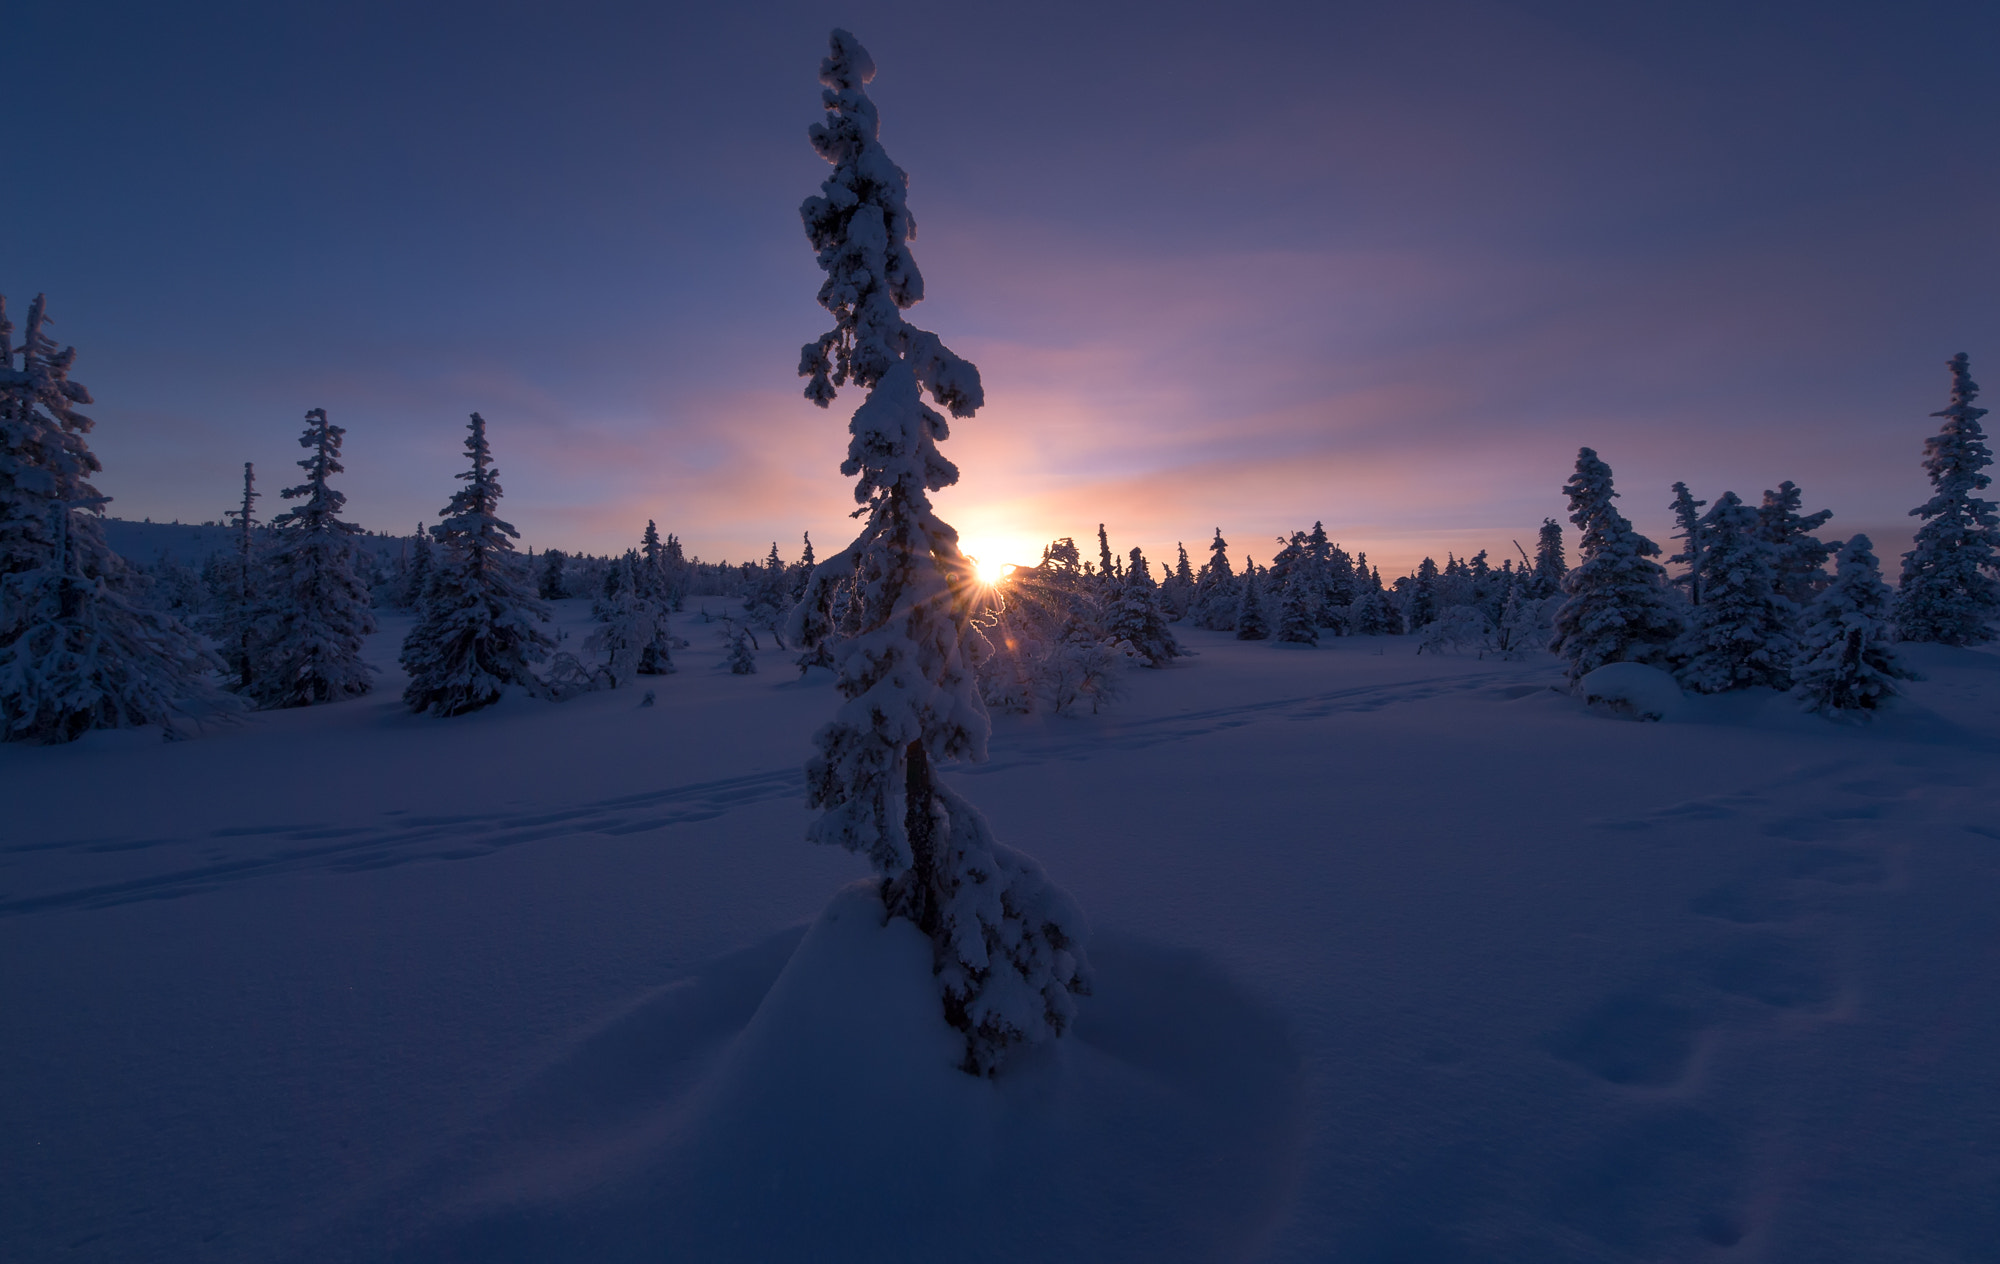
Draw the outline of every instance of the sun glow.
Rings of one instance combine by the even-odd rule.
[[[982,584],[992,586],[998,584],[1010,568],[1012,564],[996,561],[989,561],[976,557],[971,557],[978,577]]]

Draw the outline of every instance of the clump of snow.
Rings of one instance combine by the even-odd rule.
[[[1685,712],[1686,697],[1673,676],[1664,670],[1638,663],[1620,662],[1605,665],[1585,674],[1578,683],[1578,691],[1587,703],[1604,705],[1614,713],[1641,720],[1674,719]]]

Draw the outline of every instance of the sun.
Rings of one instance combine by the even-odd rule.
[[[979,580],[982,584],[990,587],[998,584],[1010,568],[1010,564],[996,561],[986,561],[976,557],[970,559],[973,563]]]

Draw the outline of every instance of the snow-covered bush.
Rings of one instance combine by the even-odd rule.
[[[1417,652],[1443,653],[1447,648],[1461,652],[1469,647],[1482,652],[1492,647],[1494,628],[1483,611],[1472,605],[1453,605],[1445,608],[1421,631]]]
[[[1687,702],[1682,690],[1671,674],[1658,668],[1630,661],[1605,665],[1586,674],[1577,682],[1577,691],[1588,704],[1605,707],[1614,714],[1636,719],[1657,721],[1675,716]]]
[[[1129,563],[1121,580],[1116,581],[1116,595],[1106,614],[1102,638],[1119,646],[1143,667],[1159,668],[1183,653],[1170,629],[1146,560],[1141,550],[1136,547],[1129,552]]]
[[[1947,363],[1954,377],[1950,405],[1933,416],[1945,419],[1939,433],[1926,441],[1925,467],[1935,492],[1931,499],[1910,513],[1924,520],[1916,535],[1916,548],[1905,554],[1894,610],[1898,634],[1905,640],[1961,645],[1981,645],[1994,638],[1994,621],[2000,617],[2000,518],[1994,502],[1976,495],[1991,485],[1991,477],[1981,471],[1993,461],[1979,420],[1989,411],[1972,404],[1980,390],[1970,377],[1968,357],[1962,352]]]
[[[1072,1021],[1075,995],[1088,991],[1081,912],[1033,861],[995,842],[983,817],[934,773],[945,759],[984,759],[989,724],[972,675],[982,636],[975,624],[978,584],[952,530],[932,509],[928,494],[955,483],[958,471],[936,446],[950,433],[945,415],[924,402],[924,391],[951,416],[970,417],[984,401],[977,369],[901,314],[924,296],[922,278],[908,248],[907,178],[881,147],[875,106],[864,90],[875,64],[853,35],[837,29],[819,72],[827,118],[810,130],[814,148],[834,171],[800,211],[826,280],[818,296],[835,325],[802,352],[807,397],[824,408],[849,381],[869,392],[850,422],[851,443],[842,473],[855,477],[864,528],[845,549],[817,565],[788,624],[792,641],[807,648],[833,638],[832,597],[843,583],[859,584],[855,633],[832,644],[843,707],[814,738],[818,751],[807,767],[809,805],[822,811],[808,836],[867,856],[883,878],[883,905],[920,928],[930,940],[945,1018],[965,1036],[964,1070],[977,1074],[996,1073],[1010,1048],[1060,1035]]]
[[[1832,716],[1869,714],[1899,692],[1893,682],[1917,678],[1901,661],[1891,642],[1892,630],[1888,620],[1891,597],[1867,536],[1858,534],[1839,549],[1834,580],[1810,606],[1800,635],[1796,662],[1791,673],[1796,695],[1812,710]]]

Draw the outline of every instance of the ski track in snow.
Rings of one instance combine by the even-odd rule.
[[[87,855],[165,848],[206,847],[210,862],[132,879],[15,897],[0,896],[0,918],[71,909],[99,909],[140,901],[180,898],[259,878],[310,871],[352,873],[417,862],[474,859],[517,844],[576,835],[624,836],[709,820],[745,806],[803,796],[803,770],[794,766],[559,808],[446,816],[387,815],[393,818],[374,825],[275,825],[225,828],[200,836],[105,837],[0,847],[0,856],[31,852],[64,852]],[[1477,692],[1520,679],[1519,670],[1443,675],[1128,721],[1115,720],[1077,735],[995,752],[986,763],[951,766],[960,775],[984,775],[1054,761],[1083,761],[1103,751],[1137,751],[1273,720],[1304,721],[1346,712],[1366,712],[1452,693]],[[221,848],[239,840],[269,840],[281,846],[253,854],[221,855]],[[1495,697],[1516,697],[1546,686],[1517,684],[1500,689]]]

